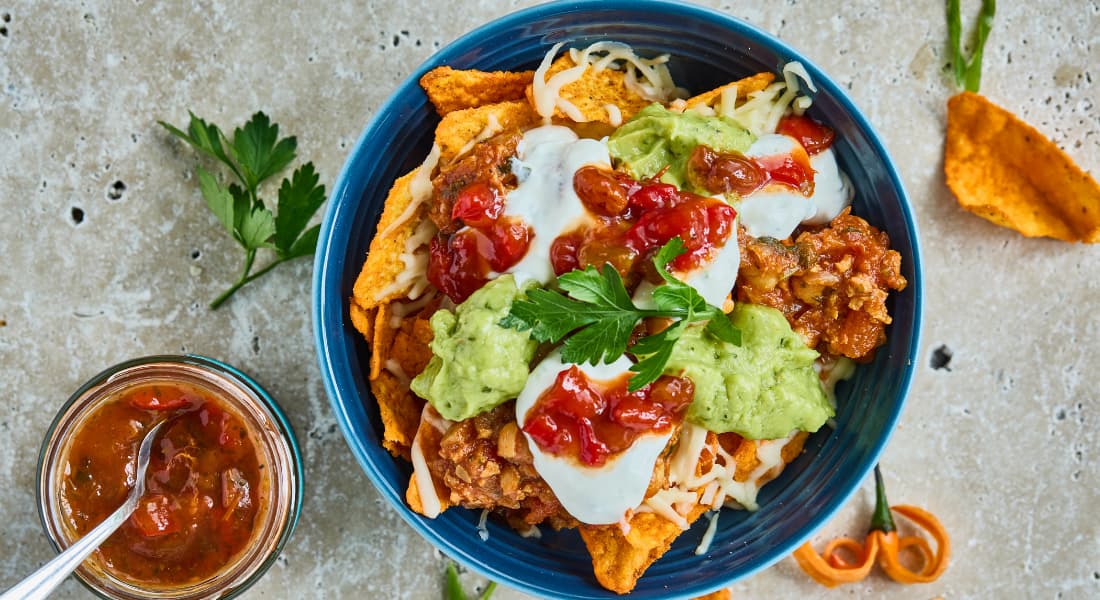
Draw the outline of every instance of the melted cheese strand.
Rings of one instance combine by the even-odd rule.
[[[719,511],[713,511],[708,513],[709,523],[708,527],[694,553],[697,555],[705,554],[709,549],[715,535],[719,516]]]
[[[489,533],[486,526],[487,520],[489,513],[489,509],[483,509],[477,527],[477,531],[480,538],[483,542],[489,540]]]
[[[452,159],[450,164],[462,157],[475,147],[475,145],[495,135],[503,130],[495,113],[489,113],[485,127],[473,138],[463,145]]]
[[[391,294],[408,288],[407,299],[416,300],[427,288],[429,284],[426,277],[429,255],[425,247],[438,230],[429,219],[425,219],[418,224],[411,237],[406,240],[404,250],[399,257],[404,264],[404,268],[390,284],[378,291],[375,295],[376,300],[381,300]]]
[[[557,73],[547,80],[546,74],[563,43],[555,44],[544,56],[534,75],[532,90],[536,112],[542,117],[545,123],[549,123],[556,109],[560,110],[566,117],[578,123],[587,122],[582,112],[572,103],[560,97],[560,92],[563,87],[580,79],[590,66],[596,73],[606,69],[625,70],[625,83],[628,89],[649,101],[667,102],[685,93],[675,85],[667,66],[669,55],[665,54],[651,59],[640,58],[628,45],[616,42],[601,41],[592,44],[582,50],[571,48],[568,53],[575,66]],[[614,120],[609,109],[609,120]],[[637,79],[640,72],[641,80]]]
[[[388,323],[392,329],[398,329],[406,316],[418,312],[437,296],[436,290],[433,290],[412,302],[397,302],[392,305],[391,310],[391,316]]]
[[[410,450],[411,460],[413,464],[413,476],[416,481],[424,516],[434,518],[440,514],[442,507],[430,472],[427,466],[421,445],[420,428],[418,428]],[[430,410],[430,404],[425,404],[421,417],[421,421],[433,424],[426,413]]]
[[[433,144],[432,148],[425,160],[418,168],[416,173],[409,183],[409,190],[412,200],[402,213],[380,233],[379,237],[385,238],[412,217],[420,206],[431,198],[432,194],[431,176],[437,165],[440,155],[440,148],[437,144]]]
[[[383,364],[384,369],[390,372],[398,381],[403,387],[408,387],[410,379],[398,362],[391,358],[386,360]]]

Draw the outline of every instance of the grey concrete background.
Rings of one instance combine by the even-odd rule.
[[[215,313],[205,305],[237,276],[239,253],[200,200],[193,173],[194,155],[168,139],[155,120],[183,123],[189,109],[222,125],[236,125],[260,108],[300,140],[300,156],[313,160],[330,188],[348,149],[392,88],[433,52],[462,33],[527,2],[302,3],[0,0],[0,450],[0,589],[10,585],[52,556],[33,507],[37,447],[58,405],[89,376],[123,359],[162,352],[196,352],[227,360],[257,377],[286,407],[303,447],[308,480],[301,524],[280,561],[246,598],[439,598],[443,560],[382,502],[349,453],[331,414],[316,365],[309,316],[311,261],[281,266]],[[902,598],[1087,598],[1100,596],[1100,338],[1100,248],[1021,237],[961,211],[942,183],[942,139],[949,82],[943,4],[935,0],[763,1],[707,3],[774,33],[809,56],[846,87],[885,139],[901,170],[921,227],[927,283],[924,336],[911,400],[883,461],[893,502],[923,505],[939,515],[953,534],[954,556],[946,576],[930,586],[900,587],[875,574],[865,583],[829,592],[808,581],[788,559],[733,588],[735,598],[883,596]],[[1095,175],[1100,161],[1100,2],[1003,2],[987,50],[983,93],[1034,123]],[[862,533],[871,502],[869,484],[822,534]],[[59,598],[87,597],[87,592],[71,580],[56,593]],[[932,369],[933,354],[942,346],[952,354],[945,368]],[[979,2],[962,2],[971,24]],[[500,598],[522,597],[505,589]]]

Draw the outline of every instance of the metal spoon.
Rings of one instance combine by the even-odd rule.
[[[145,490],[145,474],[150,461],[150,453],[155,436],[167,420],[157,424],[146,433],[139,448],[135,476],[135,484],[124,503],[103,521],[84,536],[34,573],[0,596],[0,600],[33,600],[44,599],[86,559],[92,552],[124,523],[135,509]]]

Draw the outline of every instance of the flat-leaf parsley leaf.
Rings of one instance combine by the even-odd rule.
[[[325,190],[312,163],[308,162],[294,171],[291,177],[283,179],[278,191],[277,212],[273,214],[258,194],[259,185],[284,169],[295,159],[297,142],[294,136],[279,139],[279,128],[262,112],[257,112],[242,126],[234,129],[232,140],[228,139],[219,127],[191,114],[187,132],[162,121],[158,122],[170,133],[186,142],[199,152],[221,163],[237,181],[226,186],[220,183],[215,175],[200,165],[196,169],[201,193],[208,207],[231,236],[243,247],[245,254],[243,268],[237,281],[210,304],[215,310],[239,289],[285,261],[314,254],[319,234],[319,225],[306,229],[307,224],[325,200]],[[259,249],[275,250],[275,259],[255,273],[251,271]]]
[[[606,263],[600,270],[590,265],[582,270],[574,270],[558,277],[557,284],[565,295],[547,289],[533,289],[527,292],[527,297],[514,303],[500,325],[522,331],[530,330],[532,338],[540,342],[561,343],[562,361],[574,363],[610,363],[627,352],[640,360],[630,368],[635,373],[628,382],[628,391],[635,391],[657,380],[671,356],[673,346],[687,325],[705,321],[707,334],[726,342],[740,346],[741,334],[719,307],[708,304],[696,290],[667,271],[668,263],[684,252],[682,240],[677,237],[665,244],[653,258],[653,264],[665,282],[653,291],[654,309],[640,309],[633,303],[617,270]],[[674,323],[660,333],[640,338],[631,348],[627,348],[632,332],[640,321],[648,316],[675,319]]]

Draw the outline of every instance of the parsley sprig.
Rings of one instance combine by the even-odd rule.
[[[296,157],[297,141],[294,136],[279,139],[279,128],[262,112],[256,112],[246,124],[235,129],[231,140],[218,127],[190,113],[190,122],[186,132],[163,121],[158,122],[170,133],[186,142],[196,150],[225,166],[236,181],[225,186],[209,171],[199,164],[196,169],[200,189],[207,205],[224,227],[243,248],[245,253],[243,268],[236,282],[209,305],[215,310],[239,289],[284,262],[315,253],[320,225],[306,229],[307,224],[325,200],[325,190],[312,163],[307,162],[282,181],[277,193],[277,210],[273,214],[257,193],[261,184],[287,167]],[[252,273],[254,263],[259,249],[272,249],[276,257],[264,267]]]
[[[996,10],[996,0],[982,0],[982,6],[978,21],[973,51],[969,60],[963,59],[963,50],[961,42],[962,28],[960,9],[960,0],[947,0],[947,15],[949,34],[949,42],[951,46],[953,70],[957,85],[971,92],[977,92],[980,86],[981,76],[981,68],[984,46],[992,27]]]
[[[684,251],[682,240],[677,236],[664,245],[653,258],[653,263],[664,282],[652,292],[655,309],[641,309],[634,305],[617,270],[607,263],[599,271],[591,265],[559,276],[557,282],[564,295],[555,291],[538,288],[527,291],[527,299],[515,301],[501,324],[521,331],[530,330],[533,338],[540,342],[561,343],[562,360],[571,363],[611,363],[626,352],[639,359],[630,369],[635,373],[628,382],[628,391],[635,391],[654,381],[661,375],[671,356],[674,344],[689,324],[706,321],[706,332],[718,339],[737,345],[741,344],[741,332],[733,326],[721,309],[708,303],[694,288],[667,272],[667,265]],[[675,323],[658,334],[643,337],[627,350],[631,333],[640,321],[648,316],[676,319]]]

